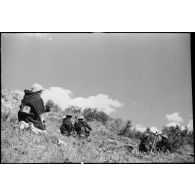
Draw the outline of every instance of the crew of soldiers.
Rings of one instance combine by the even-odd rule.
[[[44,113],[50,111],[50,109],[48,106],[44,106],[44,102],[41,96],[42,92],[45,90],[40,84],[34,83],[31,89],[32,90],[24,90],[24,96],[21,102],[20,108],[18,114],[18,120],[20,123],[20,130],[26,129],[30,129],[32,131],[36,134],[42,133],[46,133],[46,124],[44,118]],[[72,115],[68,114],[63,119],[62,126],[61,124],[60,130],[62,135],[70,136],[71,135],[75,133],[80,137],[88,137],[90,133],[91,129],[92,130],[88,123],[85,121],[83,116],[78,117],[75,117],[75,122],[73,123],[72,119]]]
[[[31,90],[24,90],[24,96],[21,102],[20,109],[18,113],[18,119],[20,123],[20,129],[30,128],[33,132],[37,134],[42,133],[46,133],[46,124],[44,118],[44,113],[50,111],[50,107],[45,107],[44,104],[42,97],[41,99],[41,94],[44,89],[40,84],[34,84]],[[62,135],[70,136],[71,135],[76,135],[80,138],[86,138],[89,136],[92,129],[89,124],[85,121],[83,116],[75,117],[73,121],[71,114],[67,114],[63,119],[60,129]],[[149,127],[145,132],[139,146],[139,151],[148,152],[155,150],[171,150],[168,137],[164,134],[153,133]]]
[[[147,152],[161,151],[165,152],[169,150],[170,151],[172,151],[171,145],[170,145],[168,137],[166,134],[162,134],[158,133],[159,132],[154,133],[149,129],[151,128],[147,128],[143,135],[143,136],[139,145],[139,151],[142,152]]]
[[[73,115],[67,114],[63,119],[60,129],[62,135],[71,136],[69,135],[77,134],[79,138],[87,138],[90,134],[90,132],[92,129],[89,124],[85,121],[83,116],[78,116],[80,117],[75,116],[75,119],[73,123],[72,116]]]

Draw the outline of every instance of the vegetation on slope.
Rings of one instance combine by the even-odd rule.
[[[104,112],[89,108],[82,111],[80,108],[70,107],[63,111],[56,105],[49,101],[52,111],[46,115],[47,127],[47,135],[34,135],[31,131],[25,130],[23,131],[19,130],[19,124],[17,120],[17,113],[21,98],[8,90],[6,93],[2,93],[1,100],[2,100],[1,125],[1,162],[4,163],[82,163],[80,162],[89,163],[150,163],[154,162],[159,163],[177,163],[194,162],[194,158],[189,154],[193,153],[193,134],[186,134],[185,141],[181,141],[179,146],[175,147],[174,143],[178,142],[178,139],[182,140],[182,136],[177,137],[179,129],[169,131],[170,135],[174,138],[172,143],[175,148],[174,153],[156,153],[148,155],[138,152],[138,147],[142,134],[131,127],[131,121],[124,121],[121,119],[114,119],[104,113]],[[71,113],[75,116],[81,114],[83,114],[90,124],[93,130],[90,135],[89,139],[79,139],[74,135],[67,137],[61,135],[59,129],[63,116],[67,113]],[[59,139],[66,143],[62,145],[57,144]],[[164,131],[168,131],[169,129],[164,128]],[[172,131],[176,131],[175,135]]]

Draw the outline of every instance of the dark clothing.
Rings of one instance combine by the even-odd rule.
[[[172,151],[172,149],[169,141],[168,138],[164,137],[162,137],[162,140],[158,142],[156,146],[158,151],[164,151],[165,152],[169,150],[170,151]]]
[[[46,129],[46,125],[42,123],[39,115],[45,112],[46,112],[46,108],[44,107],[44,103],[42,98],[41,97],[39,92],[32,92],[28,90],[24,90],[25,95],[24,96],[21,102],[20,109],[20,110],[18,113],[18,120],[20,121],[24,121],[28,123],[31,122],[33,123],[35,127],[40,129],[44,130]],[[28,113],[22,112],[22,108],[25,106],[29,106],[30,108],[30,113]]]
[[[144,135],[140,143],[139,147],[139,151],[145,152],[156,151],[161,151],[166,152],[164,151],[170,150],[171,152],[171,147],[169,142],[168,137],[167,137],[160,135],[156,135],[152,133],[144,133]]]
[[[72,118],[64,118],[62,124],[60,128],[61,134],[69,136],[70,135],[71,135],[73,129],[73,125],[71,119]]]
[[[89,136],[91,130],[92,130],[88,123],[85,121],[83,121],[79,120],[75,122],[74,127],[74,129],[80,137],[81,136],[83,135],[87,137]]]
[[[152,133],[146,132],[148,133],[144,133],[144,134],[139,145],[139,151],[142,152],[151,152],[153,150],[153,146],[155,143],[155,135]]]
[[[32,107],[31,108],[32,113],[35,113],[33,114],[38,115],[44,113],[46,110],[44,106],[44,104],[43,100],[40,95],[40,92],[32,92],[28,90],[24,90],[25,94],[23,99],[21,103],[24,105]]]

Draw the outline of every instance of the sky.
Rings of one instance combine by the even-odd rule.
[[[82,108],[89,107],[96,107],[103,110],[113,117],[117,117],[131,120],[134,126],[141,128],[152,126],[161,128],[168,123],[174,122],[192,127],[193,123],[192,108],[191,67],[191,60],[190,37],[189,33],[15,33],[8,33],[1,36],[1,75],[2,87],[13,90],[22,91],[25,89],[31,89],[32,83],[39,83],[46,89],[43,95],[45,99],[52,99],[63,108],[72,105],[81,106]]]

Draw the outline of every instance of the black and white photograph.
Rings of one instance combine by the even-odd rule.
[[[45,33],[35,32],[21,33],[1,33],[1,163],[6,164],[88,164],[170,164],[185,163],[194,164],[194,140],[192,96],[191,51],[191,33],[115,33],[92,32],[78,33]]]

